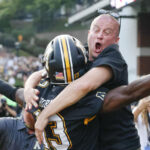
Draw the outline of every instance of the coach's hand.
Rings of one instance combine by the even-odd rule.
[[[38,106],[37,102],[39,98],[38,99],[39,90],[32,88],[25,88],[24,91],[24,96],[26,103],[26,110],[33,108],[32,107],[32,105],[36,107],[38,107]]]
[[[48,118],[47,118],[41,113],[38,117],[38,118],[35,124],[35,134],[37,139],[40,145],[41,143],[42,145],[43,139],[43,135],[42,137],[43,133],[43,132],[48,123]]]

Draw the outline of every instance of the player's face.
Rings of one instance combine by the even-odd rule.
[[[94,20],[91,25],[91,27],[88,33],[88,39],[89,55],[89,59],[92,60],[98,56],[103,50],[104,49],[108,46],[112,44],[117,44],[119,40],[118,34],[119,26],[118,22],[108,15],[101,15],[94,19]]]

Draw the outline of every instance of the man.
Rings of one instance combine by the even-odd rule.
[[[10,100],[9,101],[9,102],[13,102],[12,104],[14,104],[13,108],[12,106],[7,104],[7,101],[8,97],[6,100],[6,97],[0,94],[0,117],[4,117],[8,116],[6,117],[11,116],[16,117],[17,115],[17,113],[14,106],[16,106],[16,103],[14,102]]]
[[[33,115],[26,111],[23,111],[23,117],[21,118],[2,117],[0,119],[0,149],[3,150],[41,150],[43,149],[38,143],[34,133],[34,120]]]
[[[127,80],[128,77],[127,72],[127,67],[126,63],[119,52],[117,44],[119,40],[119,30],[120,26],[118,22],[115,18],[108,14],[104,14],[95,18],[91,25],[88,35],[89,61],[91,61],[88,72],[80,78],[68,85],[43,111],[40,115],[35,125],[36,129],[36,135],[39,141],[41,141],[40,136],[47,122],[48,117],[52,116],[52,115],[77,102],[89,92],[94,90],[103,85],[109,89],[113,89],[114,88],[122,85],[126,85],[128,81]],[[133,121],[133,116],[129,105],[118,110],[103,117],[105,115],[100,115],[100,122],[103,126],[100,126],[100,137],[99,142],[100,146],[99,147],[104,150],[110,149],[113,150],[126,150],[126,149],[130,150],[134,149],[135,150],[140,147],[139,140]],[[28,105],[26,106],[30,107],[33,102],[27,100]],[[26,89],[30,89],[29,81],[26,85]],[[39,119],[42,119],[41,124]],[[31,85],[33,82],[35,81],[31,81]],[[132,131],[132,134],[129,132]]]
[[[29,112],[25,111],[23,111],[23,113],[22,118],[0,117],[0,149],[3,150],[21,150],[25,149],[32,150],[43,150],[43,147],[40,147],[40,145],[38,143],[34,133],[34,124],[35,122],[33,116]],[[0,93],[17,102],[23,107],[24,101],[23,90],[22,88],[18,89],[10,85],[6,82],[2,80],[0,80]]]
[[[99,127],[99,122],[97,114],[102,105],[103,99],[107,91],[107,88],[101,88],[97,90],[90,93],[76,104],[72,106],[67,108],[60,112],[52,116],[48,120],[48,124],[45,129],[43,137],[44,141],[45,149],[57,149],[57,150],[61,149],[68,150],[66,149],[75,150],[84,150],[82,149],[91,150],[98,150],[98,134],[99,130],[98,125]],[[71,36],[67,35],[61,35],[54,38],[48,45],[45,52],[44,57],[44,66],[46,69],[48,76],[48,78],[42,81],[38,88],[40,92],[39,97],[39,108],[35,110],[35,108],[31,110],[37,119],[42,109],[43,109],[63,90],[67,84],[69,84],[76,79],[80,77],[85,73],[84,68],[87,61],[85,48],[83,47],[77,39]]]
[[[64,97],[65,97],[67,93],[67,100],[66,98],[64,103],[60,105],[62,106],[56,105],[62,108],[61,109],[65,108],[66,103],[69,103],[68,106],[74,103],[89,92],[90,91],[95,89],[112,78],[116,80],[117,82],[117,78],[114,78],[113,75],[118,73],[119,78],[122,74],[125,79],[120,82],[125,82],[126,85],[127,81],[127,70],[127,66],[118,50],[118,49],[117,45],[113,45],[113,52],[111,53],[111,48],[109,51],[109,47],[106,52],[106,53],[102,55],[99,59],[103,59],[103,55],[106,59],[104,59],[104,60],[106,64],[108,60],[110,62],[107,63],[113,63],[112,65],[104,64],[100,64],[100,67],[94,67],[89,70],[83,77],[70,84],[65,90],[63,93]],[[103,28],[104,28],[101,34],[103,38],[99,37],[99,34],[95,32],[97,27],[99,26],[94,25],[94,21],[96,25],[97,24],[102,20],[98,20],[101,16],[97,17],[92,23],[91,28],[88,35],[89,55],[89,60],[92,61],[95,57],[99,55],[103,49],[110,45],[110,44],[117,43],[119,39],[118,35],[119,23],[115,19],[108,15],[107,14],[105,21],[108,19],[109,23],[106,22],[108,26],[112,26],[105,29],[105,23],[104,26],[102,21],[102,24]],[[39,98],[32,93],[38,93],[38,91],[31,88],[33,84],[35,87],[42,77],[42,71],[43,73],[42,69],[41,71],[35,73],[30,77],[25,85],[25,93],[24,95],[27,102],[27,108],[31,108],[31,107],[33,103],[35,107],[37,106],[34,100],[35,99],[36,100]],[[112,70],[112,67],[113,67],[117,66],[114,73]],[[68,91],[71,91],[75,91],[68,96]],[[106,32],[110,32],[107,36],[106,34],[104,39],[103,35],[107,33]],[[116,62],[116,58],[114,57],[117,53],[118,60]],[[111,58],[107,59],[107,55],[109,55],[110,52],[111,54],[109,57]],[[33,99],[31,99],[31,94],[33,97]],[[111,33],[109,30],[111,29]],[[104,14],[103,19],[105,16]],[[115,30],[112,29],[115,28]],[[37,80],[32,80],[35,79]]]

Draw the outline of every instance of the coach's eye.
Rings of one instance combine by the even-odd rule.
[[[93,26],[93,30],[95,33],[99,32],[100,29],[99,28],[95,26],[94,28]]]
[[[107,36],[112,34],[112,30],[111,29],[107,29],[103,32],[105,33],[103,34]]]

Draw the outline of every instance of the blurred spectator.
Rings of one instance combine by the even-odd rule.
[[[44,150],[43,145],[41,146],[39,145],[34,133],[34,121],[35,123],[33,116],[28,112],[24,110],[21,117],[14,118],[10,117],[4,117],[0,118],[0,150]]]
[[[15,102],[0,94],[0,117],[8,117],[9,116],[16,117],[20,115],[22,108]]]
[[[138,102],[140,103],[133,109],[134,118],[135,122],[138,132],[140,139],[141,146],[141,150],[150,150],[150,96],[145,98]]]
[[[40,61],[40,57],[38,58],[39,57],[27,56],[29,57],[22,56],[18,57],[16,56],[12,53],[7,53],[6,51],[2,53],[1,52],[0,61],[0,77],[4,79],[4,80],[9,82],[9,84],[14,85],[17,83],[17,80],[22,80],[20,81],[26,80],[27,77],[33,72],[41,69],[42,67],[42,65]]]
[[[1,98],[0,101],[0,117],[2,117],[11,116],[16,117],[17,115],[16,111],[9,106],[8,105],[5,98]]]
[[[14,77],[15,76],[10,76],[8,82],[10,85],[15,85],[16,81]]]

